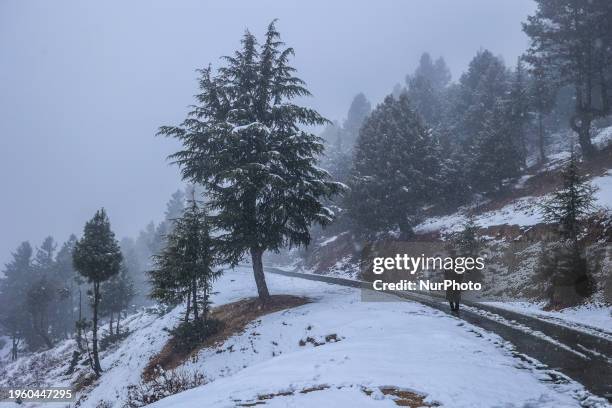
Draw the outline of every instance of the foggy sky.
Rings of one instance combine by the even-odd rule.
[[[361,90],[375,105],[414,69],[423,50],[445,58],[456,80],[479,48],[487,48],[511,65],[527,46],[527,38],[521,31],[520,22],[536,8],[532,0],[414,0],[190,1],[62,1],[0,0],[0,270],[20,241],[29,240],[36,247],[47,234],[62,242],[73,232],[79,235],[84,224],[98,208],[105,206],[118,237],[134,236],[151,220],[161,220],[167,199],[181,184],[178,170],[164,159],[177,148],[177,142],[154,136],[159,125],[180,123],[196,92],[195,69],[217,61],[219,56],[231,53],[239,44],[241,34],[247,27],[260,38],[267,24],[275,17],[284,40],[297,51],[293,62],[314,96],[303,101],[331,119],[342,121],[353,96]]]

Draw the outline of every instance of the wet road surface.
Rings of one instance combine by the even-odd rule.
[[[594,394],[612,401],[612,342],[608,339],[556,324],[534,317],[488,305],[467,301],[458,317],[470,323],[496,334],[513,344],[517,352],[533,358],[547,365],[548,369],[560,372],[583,385],[588,390]],[[264,267],[266,272],[287,276],[370,290],[371,283],[341,278],[285,271],[271,267]],[[441,296],[412,292],[385,292],[392,295],[421,303],[446,313],[451,314],[447,301]],[[564,380],[561,378],[553,378],[554,374],[549,373],[552,382]]]

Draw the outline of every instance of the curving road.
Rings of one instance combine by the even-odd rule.
[[[465,306],[458,317],[470,323],[497,334],[514,345],[517,352],[534,358],[547,365],[549,369],[557,371],[584,385],[584,387],[594,394],[612,401],[612,342],[607,338],[594,335],[508,310],[473,302],[465,302]],[[265,267],[266,272],[304,279],[369,290],[369,283],[341,278],[285,271],[272,267]],[[446,313],[451,313],[444,297],[422,293],[408,292],[387,292],[390,294],[407,300],[419,302]],[[551,378],[551,381],[563,381],[559,378]]]

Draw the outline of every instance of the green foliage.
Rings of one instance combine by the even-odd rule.
[[[573,151],[569,160],[562,173],[563,181],[563,185],[561,189],[553,194],[552,198],[541,206],[545,221],[551,223],[557,223],[562,237],[566,239],[577,240],[580,232],[581,223],[582,219],[590,214],[593,210],[594,192],[596,191],[585,176],[581,174],[578,159]]]
[[[100,344],[99,346],[101,351],[108,349],[112,345],[122,341],[123,340],[128,337],[131,333],[127,330],[125,331],[111,334],[107,334],[100,339]]]
[[[591,0],[587,1],[565,0],[536,0],[537,10],[523,25],[523,29],[532,41],[526,59],[534,66],[547,67],[560,85],[572,85],[575,91],[575,110],[570,122],[571,127],[579,134],[579,140],[584,155],[589,158],[595,150],[591,142],[590,128],[593,118],[607,115],[610,111],[612,77],[609,72],[609,67],[612,60],[612,48],[608,46],[612,41],[612,31],[609,27],[612,20],[612,3],[608,0]]]
[[[122,266],[120,273],[112,277],[107,281],[102,284],[101,289],[100,311],[103,315],[118,314],[128,308],[130,302],[134,295],[134,286],[131,278],[128,274],[127,268]]]
[[[209,305],[209,298],[214,280],[220,276],[221,272],[212,269],[219,260],[217,253],[217,240],[210,237],[210,220],[205,211],[193,198],[190,204],[184,211],[181,217],[174,220],[172,231],[166,238],[166,247],[154,257],[155,268],[149,273],[153,289],[151,296],[163,303],[173,305],[189,299],[191,309],[194,315],[194,320],[198,319],[198,309],[203,317],[207,316]]]
[[[259,47],[254,36],[248,30],[243,36],[241,49],[223,59],[224,63],[216,73],[209,67],[201,70],[200,89],[194,109],[180,126],[162,126],[158,134],[177,138],[184,148],[169,157],[181,168],[183,179],[202,185],[207,190],[208,206],[214,215],[214,225],[224,233],[221,237],[224,245],[220,248],[229,262],[235,264],[249,251],[255,258],[254,266],[264,250],[278,250],[283,247],[310,243],[309,227],[312,223],[329,224],[334,214],[322,204],[321,200],[341,191],[341,185],[328,181],[328,173],[316,165],[317,159],[324,149],[321,139],[300,127],[326,124],[326,120],[315,110],[300,106],[292,102],[295,98],[310,95],[303,81],[294,75],[296,70],[288,62],[294,52],[292,48],[285,48],[273,21],[268,27],[264,41]],[[263,272],[255,272],[261,299],[267,299],[268,295]]]
[[[199,346],[209,337],[219,332],[223,327],[223,323],[221,320],[209,318],[205,320],[201,319],[187,322],[183,322],[169,332],[173,335],[175,348],[179,351],[184,352],[189,352],[195,349]]]
[[[92,351],[93,363],[92,368],[98,377],[102,370],[99,362],[97,333],[98,327],[98,315],[100,299],[100,284],[118,274],[121,268],[122,256],[119,245],[111,229],[110,222],[104,209],[97,211],[93,218],[85,224],[83,237],[76,242],[73,253],[73,264],[76,270],[92,284],[92,300],[91,304],[93,313],[92,322],[93,331]]]
[[[544,245],[541,253],[537,271],[537,279],[544,283],[543,297],[548,300],[550,308],[555,309],[576,306],[594,293],[595,283],[589,270],[584,246],[576,241],[567,240],[565,241],[548,243]]]
[[[440,158],[437,142],[418,115],[411,107],[408,97],[404,92],[398,100],[389,95],[371,114],[362,127],[356,148],[353,169],[350,182],[351,192],[347,200],[348,212],[360,229],[367,234],[398,228],[404,236],[409,236],[413,225],[419,217],[421,209],[433,196],[440,172]]]
[[[85,224],[83,235],[81,239],[76,242],[73,254],[73,265],[77,271],[91,282],[95,282],[100,283],[119,273],[122,259],[122,255],[117,241],[114,234],[111,229],[109,220],[104,209],[97,211],[93,218]]]

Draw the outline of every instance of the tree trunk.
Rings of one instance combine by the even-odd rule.
[[[403,220],[398,223],[398,227],[400,232],[399,239],[403,241],[409,240],[413,238],[415,234],[412,227],[408,221],[409,220]]]
[[[263,249],[257,248],[250,248],[251,256],[253,267],[254,276],[258,292],[259,298],[262,304],[266,304],[269,300],[270,296],[265,279],[262,260],[263,254]]]
[[[117,335],[119,335],[119,327],[121,312],[120,310],[117,314],[116,328],[115,333]]]
[[[109,335],[113,336],[113,312],[110,313],[109,330]]]
[[[17,359],[18,353],[18,347],[19,341],[16,334],[14,334],[12,340],[12,344],[11,357],[12,361],[15,361]]]
[[[194,321],[198,321],[198,314],[197,295],[197,287],[195,279],[193,279],[192,282],[192,298],[194,317]]]
[[[590,136],[590,121],[587,123],[583,123],[580,129],[579,136],[579,141],[584,157],[588,159],[593,157],[595,150],[592,144]]]
[[[592,115],[586,110],[589,108],[581,108],[581,98],[577,97],[579,113],[574,114],[570,119],[570,126],[578,135],[579,142],[583,155],[587,159],[592,158],[595,152],[595,150],[592,144],[590,134],[590,128],[592,120]]]
[[[190,303],[191,299],[191,293],[187,298],[187,303],[186,310],[184,318],[184,321],[185,323],[188,322],[189,315],[191,311]]]
[[[546,161],[545,150],[544,129],[543,124],[543,114],[539,112],[538,117],[538,138],[539,148],[540,162],[543,163]]]
[[[98,353],[98,340],[97,336],[98,320],[99,293],[99,282],[94,282],[94,294],[93,315],[93,319],[92,335],[93,337],[92,342],[93,366],[95,374],[99,377],[102,370],[100,365]]]
[[[80,286],[79,289],[79,308],[78,317],[77,332],[76,339],[77,345],[79,349],[82,353],[83,350],[82,343],[82,331],[81,327],[82,317],[82,298],[81,300],[82,294]]]

